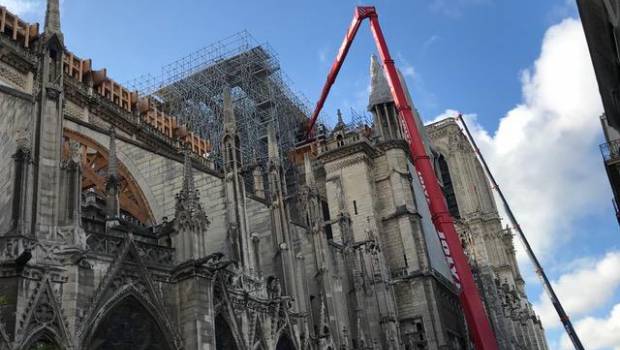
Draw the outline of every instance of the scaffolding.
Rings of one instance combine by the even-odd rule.
[[[372,127],[373,125],[373,121],[371,116],[364,112],[360,112],[351,107],[350,110],[351,116],[351,120],[349,124],[347,125],[349,128],[353,128]]]
[[[155,101],[164,112],[175,117],[193,131],[210,142],[212,149],[208,156],[219,169],[222,165],[221,140],[223,136],[223,89],[230,89],[237,123],[237,130],[240,140],[242,161],[245,166],[263,165],[267,159],[267,127],[276,128],[280,150],[281,163],[285,171],[289,192],[295,185],[294,167],[288,159],[287,154],[294,148],[300,126],[307,122],[309,113],[308,103],[302,95],[294,92],[286,75],[281,71],[278,59],[268,44],[259,44],[247,31],[243,31],[199,50],[163,67],[159,75],[144,75],[126,84],[141,95]],[[251,182],[251,175],[245,180]]]

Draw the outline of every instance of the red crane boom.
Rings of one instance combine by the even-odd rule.
[[[416,125],[411,107],[408,102],[379,24],[378,17],[375,7],[356,7],[353,19],[330,71],[308,125],[306,137],[310,137],[314,125],[348,52],[362,21],[368,18],[388,83],[405,132],[405,138],[409,145],[412,161],[423,188],[425,196],[429,206],[433,222],[436,229],[455,282],[460,288],[460,299],[465,315],[472,342],[478,350],[495,350],[499,348],[488,319],[466,257],[462,248],[460,240],[455,228],[429,157],[426,153],[420,132]]]

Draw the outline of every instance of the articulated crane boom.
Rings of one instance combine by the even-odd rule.
[[[473,343],[478,350],[494,350],[498,349],[497,341],[492,330],[466,258],[445,201],[429,157],[426,153],[420,132],[416,125],[411,107],[408,102],[379,24],[377,12],[374,7],[356,7],[354,17],[328,76],[308,125],[307,136],[311,137],[312,129],[348,52],[362,21],[368,17],[371,28],[396,107],[399,112],[400,118],[410,150],[412,161],[423,188],[438,235],[455,282],[460,288],[460,298]]]

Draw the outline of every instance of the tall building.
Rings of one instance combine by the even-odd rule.
[[[462,131],[455,119],[449,118],[426,126],[430,138],[435,156],[436,166],[449,209],[455,220],[456,227],[467,255],[501,349],[547,349],[543,326],[533,310],[525,292],[525,284],[518,267],[513,244],[513,235],[508,227],[503,229],[493,195],[493,191],[473,148]]]
[[[589,49],[604,108],[604,113],[600,118],[605,141],[600,147],[605,169],[608,175],[614,197],[613,202],[618,222],[620,223],[620,89],[620,41],[618,37],[620,22],[620,0],[578,0],[577,4]]]
[[[263,46],[252,46],[195,66],[145,94],[127,89],[108,77],[105,69],[95,70],[91,60],[79,58],[66,48],[61,26],[58,0],[48,0],[43,32],[1,7],[0,26],[0,301],[0,349],[214,349],[469,349],[470,345],[458,297],[419,182],[410,165],[408,149],[380,65],[371,62],[372,91],[368,101],[373,123],[346,125],[341,115],[334,130],[319,129],[315,143],[295,143],[296,128],[306,117],[302,108],[277,74],[277,65]],[[470,184],[485,185],[474,156],[467,159],[470,168],[462,168],[462,152],[449,146],[438,158],[438,173],[451,172],[454,185],[449,191],[450,180],[443,176],[443,185],[455,214],[465,219],[459,224],[484,293],[486,306],[503,349],[545,349],[543,332],[525,297],[511,245],[511,236],[501,228],[490,193],[481,190],[477,197],[467,192]],[[442,142],[433,125],[426,143],[430,154]]]

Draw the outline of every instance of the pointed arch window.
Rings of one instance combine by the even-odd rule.
[[[237,348],[232,331],[228,323],[221,314],[218,314],[215,319],[215,339],[216,343],[215,350],[237,350]]]
[[[79,151],[81,155],[81,159],[82,179],[81,183],[83,192],[93,191],[100,197],[105,197],[106,175],[108,170],[109,150],[89,137],[68,129],[63,130],[65,142],[63,146],[64,157],[68,159],[70,152],[69,140],[79,143]],[[152,211],[144,193],[135,179],[123,163],[117,160],[120,179],[119,198],[122,213],[133,218],[144,224],[153,224],[155,220]]]
[[[458,203],[457,202],[453,184],[450,174],[450,171],[447,162],[445,158],[442,154],[439,154],[437,161],[442,182],[443,186],[442,187],[448,208],[450,213],[453,218],[460,218]]]
[[[289,336],[285,335],[282,335],[279,339],[276,346],[276,350],[295,350],[295,347],[292,341]]]
[[[86,348],[90,350],[103,350],[107,349],[126,350],[144,349],[155,350],[170,350],[170,343],[154,317],[143,305],[138,299],[132,296],[128,296],[118,303],[110,310],[102,321],[97,327]]]
[[[61,348],[54,343],[45,341],[38,341],[32,345],[29,349],[30,350],[61,350]]]
[[[337,146],[340,147],[344,146],[344,143],[343,136],[339,134],[336,138],[337,142]]]
[[[62,350],[62,348],[58,345],[50,338],[44,335],[30,345],[27,349],[30,350]]]

